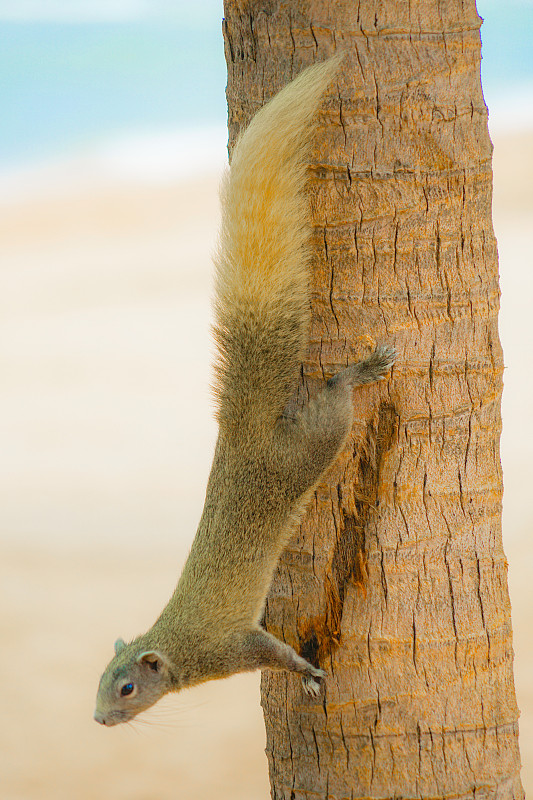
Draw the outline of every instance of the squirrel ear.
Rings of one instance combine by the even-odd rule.
[[[159,672],[163,666],[166,666],[168,662],[164,655],[157,651],[144,651],[138,655],[136,660],[139,664],[148,666],[155,672]]]
[[[117,656],[126,645],[123,639],[120,638],[115,641],[114,646],[114,651]]]

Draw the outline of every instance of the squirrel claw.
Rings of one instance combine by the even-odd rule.
[[[321,686],[320,682],[315,679],[318,678],[325,678],[327,673],[323,670],[318,668],[312,668],[313,672],[310,671],[302,676],[302,683],[304,691],[308,696],[315,698],[319,697]]]
[[[397,356],[397,351],[393,346],[385,345],[376,348],[366,361],[373,364],[374,368],[386,372],[392,367],[396,360]],[[383,374],[381,378],[386,377]]]

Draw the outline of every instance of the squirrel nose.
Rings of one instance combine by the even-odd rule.
[[[99,723],[99,724],[106,725],[106,720],[105,716],[102,712],[96,711],[95,710],[94,717],[95,721]]]

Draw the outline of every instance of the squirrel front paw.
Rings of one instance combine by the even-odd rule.
[[[326,678],[326,671],[314,666],[308,661],[297,653],[291,646],[279,640],[259,627],[248,632],[240,644],[239,648],[241,655],[240,670],[247,670],[257,668],[283,670],[300,673],[302,680],[303,688],[307,695],[315,698],[319,696],[321,686],[320,679]]]
[[[302,676],[302,682],[303,688],[306,694],[311,697],[317,698],[320,693],[321,683],[315,679],[318,678],[324,679],[327,673],[323,670],[319,668],[316,668],[310,664],[307,664],[307,670]]]

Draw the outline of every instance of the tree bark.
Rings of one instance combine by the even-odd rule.
[[[227,65],[230,144],[260,106],[304,67],[341,49],[347,50],[339,79],[324,99],[310,171],[309,195],[313,229],[312,326],[301,391],[302,399],[343,366],[360,358],[373,342],[394,343],[399,354],[389,382],[355,391],[355,426],[346,449],[315,496],[302,523],[283,556],[270,593],[265,616],[266,628],[328,671],[322,698],[309,701],[294,676],[265,672],[261,683],[273,799],[325,798],[522,798],[506,560],[501,541],[502,478],[499,447],[503,360],[497,326],[499,299],[497,252],[491,219],[492,151],[480,81],[480,20],[473,0],[226,0],[224,30]]]

